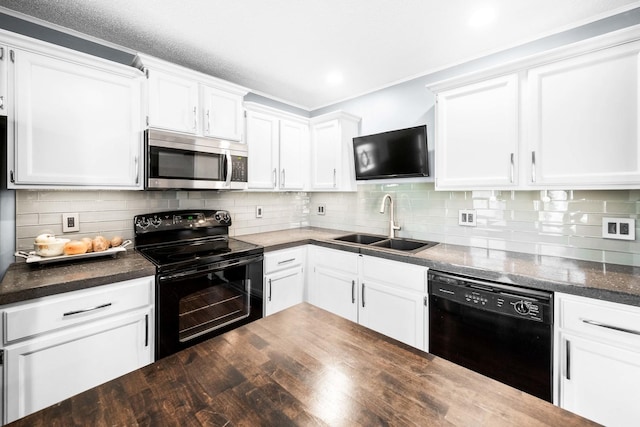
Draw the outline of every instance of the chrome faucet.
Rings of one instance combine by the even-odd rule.
[[[385,203],[388,198],[390,204],[389,208],[390,212],[389,231],[388,236],[390,238],[395,238],[395,230],[400,230],[402,227],[395,225],[394,218],[394,205],[393,200],[390,194],[385,194],[382,201],[380,208],[380,212],[381,214],[385,213]]]

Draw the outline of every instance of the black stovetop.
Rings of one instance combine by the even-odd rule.
[[[227,211],[219,210],[212,210],[192,211],[181,210],[139,215],[134,218],[135,240],[136,250],[156,265],[158,271],[171,271],[220,262],[264,253],[262,247],[228,237],[228,228],[231,223],[231,217]]]

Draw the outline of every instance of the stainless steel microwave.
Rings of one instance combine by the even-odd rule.
[[[179,134],[155,130],[147,130],[145,137],[146,164],[145,169],[145,189],[186,189],[209,190],[238,190],[248,188],[248,151],[246,145],[240,143]]]

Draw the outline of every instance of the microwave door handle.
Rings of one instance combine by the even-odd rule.
[[[230,186],[232,175],[232,160],[230,152],[226,151],[228,152],[225,152],[227,166],[226,187],[230,188]]]

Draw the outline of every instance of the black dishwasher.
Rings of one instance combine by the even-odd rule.
[[[429,352],[545,400],[552,402],[552,356],[553,314],[552,293],[512,286],[429,270]]]

